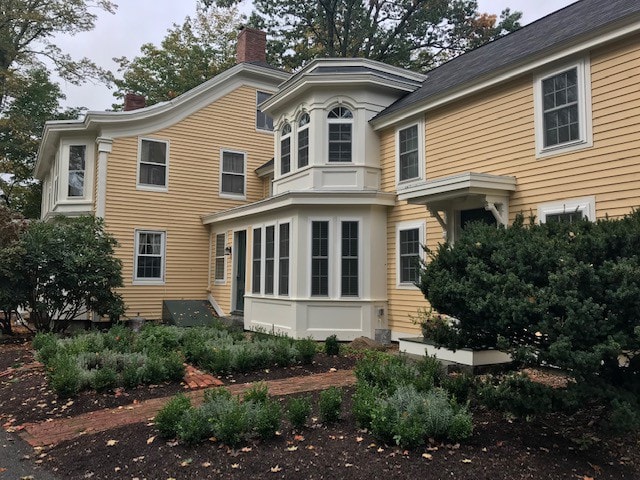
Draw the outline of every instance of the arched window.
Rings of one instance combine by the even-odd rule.
[[[281,174],[285,174],[291,171],[291,126],[287,123],[281,128],[280,150],[281,170]]]
[[[297,137],[298,141],[297,145],[298,155],[298,169],[307,166],[309,162],[309,130],[310,118],[308,113],[303,113],[298,122],[298,130]]]
[[[329,146],[328,158],[329,162],[352,162],[352,134],[353,114],[348,108],[340,106],[331,110],[328,115],[328,129],[329,133],[328,148]]]

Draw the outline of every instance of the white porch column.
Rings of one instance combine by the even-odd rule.
[[[106,206],[107,167],[108,154],[111,153],[113,140],[112,138],[100,137],[96,140],[98,149],[97,170],[96,197],[96,210],[95,215],[100,218],[104,218]]]

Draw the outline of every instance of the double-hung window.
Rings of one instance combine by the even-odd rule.
[[[536,77],[534,94],[536,121],[536,144],[538,156],[545,156],[592,145],[591,132],[591,119],[590,82],[589,64],[588,60],[582,60],[574,64],[540,76]]]
[[[86,145],[71,145],[69,148],[68,184],[68,197],[83,197],[84,195],[85,174],[86,166]]]
[[[309,161],[309,130],[310,118],[308,113],[303,113],[298,122],[297,138],[298,168],[302,168],[308,165]]]
[[[416,124],[399,130],[397,138],[398,144],[398,178],[399,182],[407,181],[419,178],[420,174],[419,156],[419,126]]]
[[[273,131],[273,121],[272,117],[260,110],[259,106],[264,102],[270,98],[273,95],[265,92],[257,91],[256,98],[256,127],[258,130]]]
[[[291,128],[290,124],[286,123],[281,130],[280,148],[281,168],[281,174],[285,174],[290,172],[291,168]]]
[[[341,221],[341,296],[359,296],[359,286],[358,282],[359,274],[359,262],[358,258],[359,246],[359,236],[358,229],[359,225],[357,221]]]
[[[353,114],[348,108],[340,106],[331,110],[328,115],[328,162],[352,162],[352,138]]]
[[[217,283],[221,283],[225,281],[225,258],[226,236],[224,233],[216,235],[215,254],[215,280]]]
[[[156,231],[136,230],[135,261],[135,271],[134,280],[147,281],[164,281],[164,275],[165,231]]]
[[[254,228],[253,231],[252,277],[252,293],[259,294],[261,291],[262,265],[262,228]]]
[[[328,296],[329,260],[329,221],[312,221],[311,270],[311,296]]]
[[[265,289],[264,293],[271,296],[274,292],[275,256],[275,228],[273,225],[265,227]]]
[[[164,141],[145,139],[141,139],[139,146],[139,168],[138,185],[148,187],[166,189],[167,183],[168,143]]]
[[[279,225],[279,254],[278,291],[279,295],[289,295],[289,273],[290,241],[290,228],[289,223],[283,223]]]
[[[224,194],[244,197],[245,193],[245,179],[246,161],[245,154],[241,152],[237,152],[222,150],[221,155],[221,183],[220,192]]]
[[[397,285],[403,287],[412,287],[418,279],[420,266],[421,250],[424,240],[424,224],[416,221],[397,225],[397,241],[396,245],[397,259]]]

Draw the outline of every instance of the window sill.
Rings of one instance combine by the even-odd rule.
[[[157,186],[142,184],[138,184],[135,189],[142,191],[163,192],[168,192],[168,187],[166,186]]]
[[[273,136],[274,132],[273,130],[263,129],[257,128],[256,126],[256,132],[259,133],[268,134]]]
[[[220,192],[218,197],[233,200],[237,200],[241,201],[246,200],[246,195],[231,194],[229,193]]]
[[[150,286],[155,286],[162,285],[166,284],[164,279],[134,279],[132,283],[132,285]]]
[[[424,182],[424,178],[420,177],[415,177],[413,178],[404,180],[396,182],[396,190],[398,191],[406,189],[421,183]]]
[[[218,286],[225,285],[227,284],[226,280],[214,280],[214,285]]]
[[[419,287],[418,287],[412,283],[397,283],[396,285],[396,289],[405,290],[414,290],[419,291]]]
[[[545,148],[538,151],[535,158],[544,158],[554,156],[561,155],[588,148],[592,147],[593,143],[591,139],[587,140],[584,140],[568,143],[563,144]]]

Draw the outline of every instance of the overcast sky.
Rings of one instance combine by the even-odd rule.
[[[175,23],[181,24],[186,16],[195,14],[196,0],[115,0],[119,6],[115,15],[101,13],[93,31],[73,36],[60,36],[55,41],[61,49],[76,58],[87,56],[99,65],[116,73],[117,66],[111,58],[125,56],[131,59],[138,54],[141,45],[148,42],[159,44],[168,30]],[[576,0],[478,0],[480,11],[498,14],[506,7],[523,12],[523,24],[528,24],[575,1]],[[87,107],[91,110],[102,110],[109,109],[114,101],[111,90],[100,84],[88,84],[78,87],[60,81],[61,88],[67,97],[66,105]],[[250,0],[243,0],[243,11],[249,11]]]

